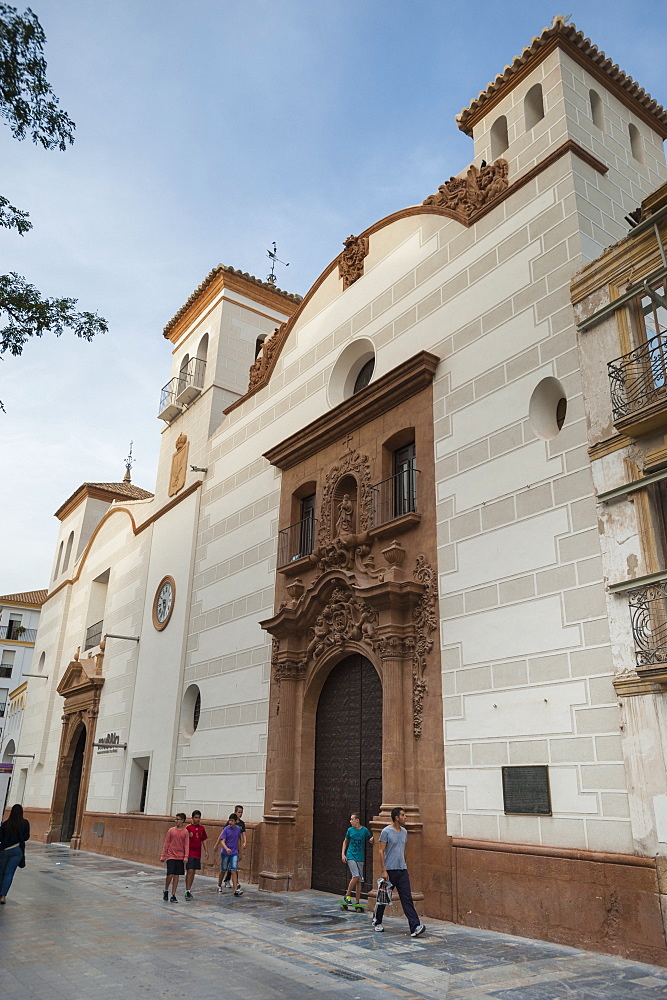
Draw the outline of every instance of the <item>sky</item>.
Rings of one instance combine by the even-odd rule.
[[[454,118],[558,13],[571,14],[576,25],[662,104],[667,104],[666,20],[663,0],[587,0],[565,10],[540,1],[463,4],[440,0],[193,0],[29,0],[46,33],[47,77],[77,127],[75,144],[62,153],[15,141],[6,125],[0,124],[0,193],[30,214],[34,229],[24,236],[0,229],[0,273],[19,272],[46,294],[77,297],[81,309],[97,311],[109,321],[109,333],[87,344],[69,334],[32,340],[19,358],[5,356],[0,365],[0,442],[1,594],[48,587],[58,524],[52,514],[82,482],[120,481],[130,440],[134,440],[133,482],[152,491],[160,438],[159,391],[170,375],[171,347],[161,330],[213,266],[222,262],[265,279],[270,265],[265,253],[274,239],[288,268],[277,265],[279,287],[303,294],[342,248],[342,241],[390,213],[419,202],[472,160],[472,140],[458,130]]]

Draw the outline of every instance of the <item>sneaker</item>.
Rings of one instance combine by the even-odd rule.
[[[163,892],[163,901],[168,901],[169,899],[169,894],[167,890],[166,890],[164,891]]]
[[[174,895],[173,894],[170,898],[170,902],[175,903],[179,902],[178,901],[177,897]]]
[[[235,891],[234,892],[234,896],[238,897],[239,896],[243,895],[243,890],[239,888]]]
[[[410,936],[414,938],[421,936],[426,930],[425,925],[420,924],[412,931]]]
[[[223,887],[220,885],[218,885],[217,890],[218,893],[222,893],[223,891]]]
[[[185,893],[185,898],[186,900],[190,900],[194,898],[193,897],[192,893],[188,890],[186,890]]]
[[[374,923],[374,931],[377,932],[384,932],[384,928],[383,924],[379,923]]]

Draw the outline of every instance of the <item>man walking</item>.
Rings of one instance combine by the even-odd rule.
[[[246,840],[246,825],[242,818],[244,810],[243,805],[235,805],[234,811],[238,818],[237,826],[239,827],[243,835],[242,841],[239,845],[239,852],[238,859],[240,863],[242,856],[242,846],[245,846]],[[223,883],[226,888],[230,887],[231,875],[231,870],[228,869],[224,878]],[[242,884],[238,880],[238,888]]]
[[[235,896],[241,896],[243,891],[238,884],[238,861],[239,847],[245,846],[245,837],[237,823],[238,819],[236,812],[229,815],[227,826],[222,831],[215,846],[221,845],[221,867],[218,886],[218,892],[223,892],[222,881],[224,872],[231,870]]]
[[[425,932],[425,926],[421,922],[415,909],[412,897],[409,877],[404,855],[408,835],[405,826],[405,812],[401,807],[394,807],[391,812],[391,823],[382,830],[379,840],[379,847],[383,878],[391,883],[398,893],[404,912],[409,924],[410,936],[416,938]],[[385,931],[382,923],[385,906],[378,903],[375,908],[373,924],[375,932]]]
[[[166,835],[160,859],[162,863],[166,861],[166,877],[162,900],[177,903],[176,893],[180,876],[184,874],[184,867],[189,855],[189,835],[185,827],[186,817],[184,813],[178,813],[175,817],[175,826],[169,829]],[[169,892],[171,886],[171,897]]]

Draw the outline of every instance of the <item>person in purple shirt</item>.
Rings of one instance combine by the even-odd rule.
[[[228,819],[228,823],[219,836],[214,849],[221,844],[221,866],[218,884],[218,892],[223,892],[222,881],[225,873],[230,869],[235,896],[243,895],[243,891],[238,885],[238,866],[239,846],[244,850],[246,845],[246,837],[238,823],[238,817],[236,813],[231,813]]]

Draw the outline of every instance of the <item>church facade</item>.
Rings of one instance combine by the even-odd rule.
[[[163,421],[160,465],[154,494],[124,483],[84,484],[60,508],[61,532],[35,650],[45,678],[30,685],[19,749],[34,756],[24,785],[23,804],[39,837],[117,856],[150,860],[170,814],[199,808],[212,824],[242,802],[250,822],[249,874],[264,890],[343,889],[339,850],[350,810],[378,830],[395,804],[406,808],[412,889],[424,915],[666,963],[660,864],[634,822],[614,664],[570,280],[627,232],[626,216],[666,179],[667,113],[574,27],[558,18],[459,115],[458,124],[474,141],[474,163],[425,198],[349,238],[303,299],[223,266],[214,268],[164,330],[173,365],[157,411]]]

